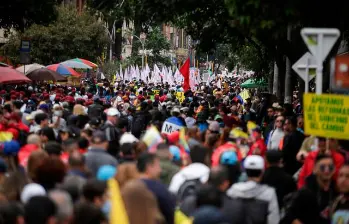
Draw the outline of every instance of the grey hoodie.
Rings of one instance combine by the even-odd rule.
[[[268,224],[278,224],[280,219],[279,209],[275,189],[266,185],[264,185],[257,183],[253,181],[246,181],[248,182],[237,183],[233,185],[232,186],[227,192],[227,196],[231,198],[257,199],[258,200],[268,202]]]

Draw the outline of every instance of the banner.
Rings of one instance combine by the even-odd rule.
[[[312,93],[308,93],[303,96],[304,103],[304,126],[306,134],[311,135],[336,139],[349,139],[349,96],[329,94],[325,94],[317,95]]]

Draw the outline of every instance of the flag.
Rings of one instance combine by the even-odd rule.
[[[190,59],[188,58],[185,62],[180,69],[180,72],[184,78],[183,86],[183,90],[186,91],[190,88],[190,70],[189,72],[190,66]]]
[[[222,89],[222,85],[221,80],[219,77],[217,84],[216,84],[219,89]]]
[[[120,63],[120,70],[119,75],[121,80],[125,79],[124,78],[124,75],[122,71],[122,67]]]
[[[189,146],[185,137],[185,128],[181,128],[179,132],[179,144],[184,148],[187,153],[191,152],[190,151],[190,150]]]
[[[128,224],[129,222],[128,216],[125,207],[120,191],[120,188],[118,182],[114,179],[116,178],[112,178],[107,181],[110,197],[111,207],[109,215],[109,223],[112,224]]]
[[[254,122],[250,121],[248,121],[247,124],[247,128],[249,133],[253,131],[252,130],[258,127]]]

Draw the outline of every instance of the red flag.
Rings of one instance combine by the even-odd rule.
[[[190,66],[190,58],[188,58],[185,62],[180,69],[180,72],[184,78],[183,88],[185,92],[186,91],[189,89],[190,89],[190,83],[189,85],[190,79],[190,70],[189,72]]]

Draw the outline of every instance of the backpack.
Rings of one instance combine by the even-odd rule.
[[[180,187],[177,194],[177,200],[178,202],[182,202],[183,200],[189,196],[194,195],[195,195],[197,190],[202,184],[200,180],[200,178],[196,179],[188,180],[185,180],[185,181]]]
[[[132,124],[132,128],[131,133],[137,138],[139,138],[141,135],[143,131],[145,131],[146,126],[146,122],[145,115],[143,114],[138,114],[140,115],[136,115],[134,119]]]
[[[224,205],[222,209],[223,215],[233,224],[243,223],[246,224],[267,224],[268,220],[269,211],[268,210],[268,201],[259,200],[255,198],[232,198],[226,197],[224,200]],[[230,211],[234,211],[233,213]]]

